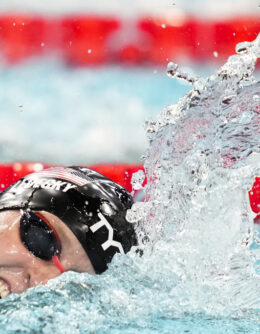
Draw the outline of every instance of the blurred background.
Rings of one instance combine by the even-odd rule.
[[[234,51],[237,42],[254,40],[260,30],[260,0],[220,0],[216,1],[200,0],[193,1],[187,0],[112,0],[108,1],[80,0],[1,0],[0,9],[0,162],[25,161],[40,161],[52,164],[141,163],[143,155],[147,146],[144,122],[154,118],[166,106],[174,103],[191,88],[187,84],[169,78],[166,74],[166,66],[169,61],[175,61],[188,71],[204,76],[210,74],[225,61]]]

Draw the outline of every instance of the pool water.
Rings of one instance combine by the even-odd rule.
[[[142,264],[135,265],[131,260],[116,259],[106,274],[96,277],[85,274],[67,273],[49,282],[47,286],[42,286],[29,290],[21,295],[13,295],[4,300],[0,300],[1,308],[0,316],[1,326],[0,333],[59,333],[63,334],[76,333],[132,333],[205,333],[213,334],[236,333],[258,333],[260,329],[259,314],[255,311],[242,310],[236,314],[219,315],[200,310],[193,312],[178,313],[178,305],[180,301],[170,296],[175,283],[174,277],[165,280],[168,272],[159,273],[156,280],[150,277],[154,275],[142,269]],[[159,278],[160,274],[165,277]]]
[[[165,74],[165,69],[157,68],[111,67],[85,68],[69,68],[54,61],[47,60],[31,62],[26,65],[0,68],[0,103],[1,107],[0,116],[1,121],[0,142],[0,161],[30,160],[64,164],[108,162],[138,162],[147,145],[144,128],[144,122],[152,118],[164,107],[174,102],[191,88],[186,84],[171,80]]]

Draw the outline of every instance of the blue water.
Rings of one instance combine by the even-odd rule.
[[[170,79],[166,76],[164,69],[127,67],[69,68],[54,61],[38,61],[13,67],[1,66],[0,71],[0,161],[31,160],[66,164],[102,162],[138,162],[147,145],[144,128],[144,122],[154,117],[162,108],[174,102],[188,90],[189,86]]]
[[[0,301],[0,320],[1,324],[0,333],[55,333],[59,334],[80,333],[163,333],[167,334],[194,333],[212,334],[237,333],[258,333],[260,329],[259,313],[252,311],[241,310],[240,314],[223,316],[208,314],[202,311],[180,314],[176,313],[162,298],[160,303],[155,305],[154,301],[155,293],[161,298],[166,296],[168,287],[158,287],[148,276],[142,275],[137,282],[132,278],[137,274],[135,266],[128,263],[129,267],[125,265],[126,273],[119,273],[118,277],[111,278],[112,274],[120,269],[115,266],[108,273],[96,278],[85,274],[67,273],[54,280],[50,281],[46,287],[38,287],[22,294],[9,296],[6,300]],[[150,289],[150,299],[147,299],[147,293]],[[142,293],[145,296],[142,301]],[[172,305],[176,301],[172,300]]]

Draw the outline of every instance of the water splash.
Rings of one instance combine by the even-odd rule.
[[[147,130],[150,145],[145,162],[145,166],[148,182],[146,189],[146,204],[137,203],[129,215],[132,221],[139,221],[139,238],[141,243],[145,235],[149,237],[150,243],[145,249],[143,260],[150,268],[150,272],[154,275],[152,263],[157,263],[157,270],[167,272],[167,278],[171,277],[171,282],[168,301],[174,300],[179,311],[205,310],[211,313],[228,314],[246,309],[260,309],[260,277],[254,267],[260,255],[249,246],[253,241],[253,215],[250,210],[247,192],[253,184],[254,177],[260,173],[260,83],[257,83],[253,75],[257,59],[260,55],[260,34],[255,41],[242,43],[236,47],[237,54],[230,57],[217,73],[206,78],[201,78],[183,73],[175,63],[169,63],[167,72],[170,76],[186,80],[195,87],[175,105],[165,108],[156,121],[148,123]]]

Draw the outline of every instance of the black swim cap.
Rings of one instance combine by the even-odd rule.
[[[125,253],[129,251],[132,245],[136,245],[137,240],[133,225],[125,219],[127,209],[131,208],[133,201],[132,197],[123,187],[104,176],[86,167],[73,166],[71,167],[54,167],[30,174],[16,182],[0,194],[0,211],[14,209],[27,209],[50,212],[62,220],[71,230],[77,238],[85,250],[96,272],[101,273],[107,269],[107,265],[112,259],[116,252]]]

